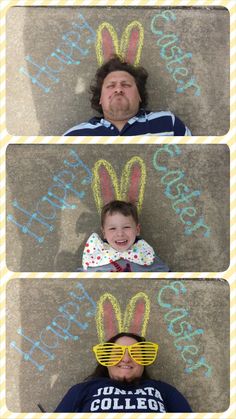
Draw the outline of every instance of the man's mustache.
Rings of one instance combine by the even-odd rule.
[[[125,94],[122,92],[118,93],[114,93],[111,98],[112,99],[119,97],[123,97],[126,98]]]

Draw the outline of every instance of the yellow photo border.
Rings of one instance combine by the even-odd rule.
[[[229,283],[230,289],[230,405],[227,411],[220,413],[194,413],[188,414],[168,413],[164,414],[165,418],[189,418],[193,417],[197,419],[204,418],[232,419],[236,417],[236,143],[234,139],[236,135],[236,0],[230,0],[116,0],[2,0],[0,6],[0,136],[1,143],[0,156],[0,260],[0,272],[1,276],[0,289],[0,417],[17,419],[26,418],[34,419],[41,418],[95,418],[93,413],[70,413],[66,414],[44,413],[13,413],[7,409],[5,401],[5,339],[6,285],[9,280],[15,278],[81,278],[85,276],[83,273],[61,273],[39,272],[35,273],[13,272],[9,271],[6,266],[5,249],[5,210],[6,198],[5,181],[6,177],[5,168],[5,158],[7,145],[11,143],[24,144],[28,143],[35,144],[62,144],[62,137],[58,136],[42,137],[10,136],[6,129],[5,85],[6,77],[5,55],[6,51],[6,15],[9,8],[13,6],[137,6],[187,6],[191,7],[198,6],[224,6],[229,10],[230,16],[230,130],[225,136],[199,137],[183,137],[173,140],[179,144],[228,144],[230,151],[230,209],[231,213],[230,220],[230,266],[224,273],[205,272],[183,273],[161,273],[157,274],[149,273],[127,273],[109,274],[115,278],[123,277],[148,278],[197,278],[225,278]],[[147,136],[141,140],[136,137],[119,138],[109,137],[98,138],[100,144],[112,142],[117,144],[126,143],[130,144],[141,143],[150,144],[157,143],[174,143],[170,137],[162,137],[154,140],[152,136]],[[81,137],[79,141],[76,137],[71,137],[67,144],[87,144],[96,142],[93,137]],[[129,414],[129,418],[154,418],[154,414],[150,413],[134,414]],[[105,278],[107,274],[90,273],[86,276]],[[110,414],[96,413],[96,418],[109,418]],[[112,414],[113,418],[122,418],[124,414]]]

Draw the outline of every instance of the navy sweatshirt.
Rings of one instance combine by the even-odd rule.
[[[168,412],[192,412],[188,402],[180,392],[172,386],[163,382],[154,380],[143,380],[137,385],[115,381],[108,378],[98,378],[78,384],[71,387],[54,412],[117,412],[157,412],[161,413]]]

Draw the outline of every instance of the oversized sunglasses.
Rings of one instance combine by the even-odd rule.
[[[124,355],[126,350],[127,349],[130,356],[137,364],[145,366],[152,364],[155,360],[157,356],[158,348],[158,344],[151,342],[142,341],[144,342],[138,342],[128,346],[119,345],[115,343],[107,343],[99,344],[93,347],[94,352],[97,360],[100,364],[107,367],[116,365],[120,362]]]

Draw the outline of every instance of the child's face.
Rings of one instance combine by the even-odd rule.
[[[135,242],[136,236],[140,234],[140,224],[136,225],[136,224],[132,216],[125,216],[120,213],[113,213],[112,215],[108,213],[105,218],[104,225],[102,231],[104,237],[112,247],[116,250],[121,252],[129,249],[133,244]]]

